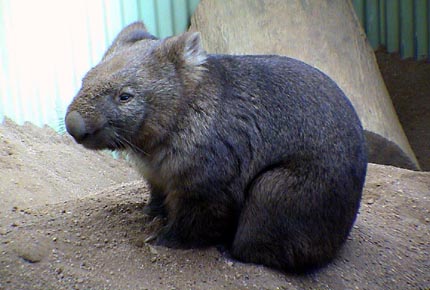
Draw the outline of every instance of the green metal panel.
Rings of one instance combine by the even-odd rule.
[[[415,0],[414,7],[414,14],[415,24],[414,28],[415,32],[415,44],[416,50],[415,54],[417,59],[421,60],[426,58],[428,54],[429,44],[429,31],[427,23],[430,23],[428,17],[429,17],[428,12],[429,5],[427,0]]]
[[[353,5],[357,15],[365,31],[370,44],[375,50],[380,46],[386,47],[389,53],[398,52],[404,58],[414,57],[417,59],[430,59],[430,0],[353,0]]]
[[[194,12],[194,11],[199,3],[201,1],[199,0],[187,0],[188,8],[188,15],[191,16]]]
[[[381,45],[385,47],[386,47],[387,43],[387,38],[386,36],[387,32],[386,15],[385,10],[386,12],[386,0],[379,0],[379,5],[378,10],[379,8],[379,15],[378,13],[379,19],[379,41],[378,46]]]
[[[379,5],[378,1],[367,1],[365,4],[365,13],[366,17],[365,26],[367,37],[372,47],[378,47],[380,42],[379,35]]]
[[[129,22],[133,22],[139,19],[139,14],[138,3],[137,1],[123,0],[121,2],[121,18],[122,26],[126,26]]]
[[[414,5],[413,0],[401,0],[400,3],[400,10],[401,14],[400,21],[400,53],[403,57],[408,58],[414,56],[414,17],[413,19],[414,13]]]
[[[159,32],[156,11],[156,7],[155,0],[147,0],[145,1],[138,1],[140,9],[141,14],[140,12],[141,17],[140,19],[144,20],[144,22],[149,32],[154,35],[159,35]]]
[[[400,23],[399,19],[400,17],[399,0],[388,0],[386,4],[387,35],[387,49],[390,53],[394,52],[398,52],[400,47]]]
[[[156,13],[158,24],[159,29],[158,34],[157,36],[161,37],[165,37],[173,35],[173,16],[172,1],[170,0],[157,0],[156,3]]]
[[[174,12],[172,16],[173,16],[173,32],[174,34],[178,34],[182,32],[187,30],[189,19],[187,5],[187,0],[177,0],[172,2],[173,6],[172,7]]]
[[[138,13],[138,18],[132,16],[128,17],[124,17],[125,22],[124,24],[139,20],[137,19],[143,20],[149,32],[159,37],[165,37],[185,32],[189,25],[189,21],[191,16],[199,2],[199,0],[136,0]],[[124,3],[129,3],[130,1],[123,0]]]

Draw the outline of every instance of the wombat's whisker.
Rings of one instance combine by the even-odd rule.
[[[115,140],[119,142],[122,145],[127,148],[129,148],[134,151],[137,152],[144,154],[145,156],[149,156],[149,154],[140,148],[135,145],[131,142],[122,136],[115,132]]]
[[[111,126],[117,130],[115,131],[120,131],[121,133],[134,134],[135,132],[131,130],[126,128],[122,128],[115,126],[112,124]]]

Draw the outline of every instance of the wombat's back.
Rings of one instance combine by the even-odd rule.
[[[335,83],[321,72],[299,61],[280,56],[213,56],[208,58],[208,67],[212,80],[207,81],[215,84],[220,103],[215,131],[222,132],[224,143],[231,144],[236,153],[246,196],[232,250],[234,256],[242,260],[271,265],[278,268],[299,270],[326,263],[332,258],[349,233],[358,211],[367,165],[366,150],[361,124],[351,104]]]
[[[318,160],[319,166],[331,168],[336,167],[342,168],[349,165],[360,163],[364,169],[367,165],[366,153],[363,132],[360,121],[350,102],[334,81],[318,70],[300,61],[286,57],[276,56],[240,56],[214,55],[208,57],[208,68],[210,72],[208,82],[214,86],[216,91],[215,95],[219,95],[219,119],[216,126],[223,126],[224,131],[237,130],[230,132],[234,137],[239,137],[236,126],[247,124],[248,134],[253,135],[251,139],[260,141],[252,147],[259,151],[258,159],[267,161],[267,166],[287,160],[294,156],[305,159],[309,162]]]

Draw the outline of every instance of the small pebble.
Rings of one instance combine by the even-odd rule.
[[[158,251],[153,246],[149,245],[149,249],[151,254],[158,255]]]
[[[49,254],[50,250],[50,240],[44,236],[39,234],[34,234],[32,235],[24,235],[15,239],[14,244],[14,250],[18,256],[27,261],[31,263],[35,263],[39,262]]]

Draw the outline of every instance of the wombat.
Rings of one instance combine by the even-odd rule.
[[[351,104],[336,84],[322,72],[300,61],[283,56],[257,55],[236,56],[207,54],[202,47],[199,32],[187,33],[159,40],[147,32],[143,24],[139,22],[130,25],[121,31],[98,65],[91,69],[83,80],[82,87],[68,109],[65,120],[67,130],[77,142],[90,149],[126,150],[150,186],[151,198],[144,211],[150,215],[164,217],[165,222],[153,243],[175,248],[187,248],[223,245],[233,257],[241,261],[262,264],[285,271],[304,272],[318,268],[332,260],[348,236],[358,211],[367,167],[366,149],[361,124]]]

